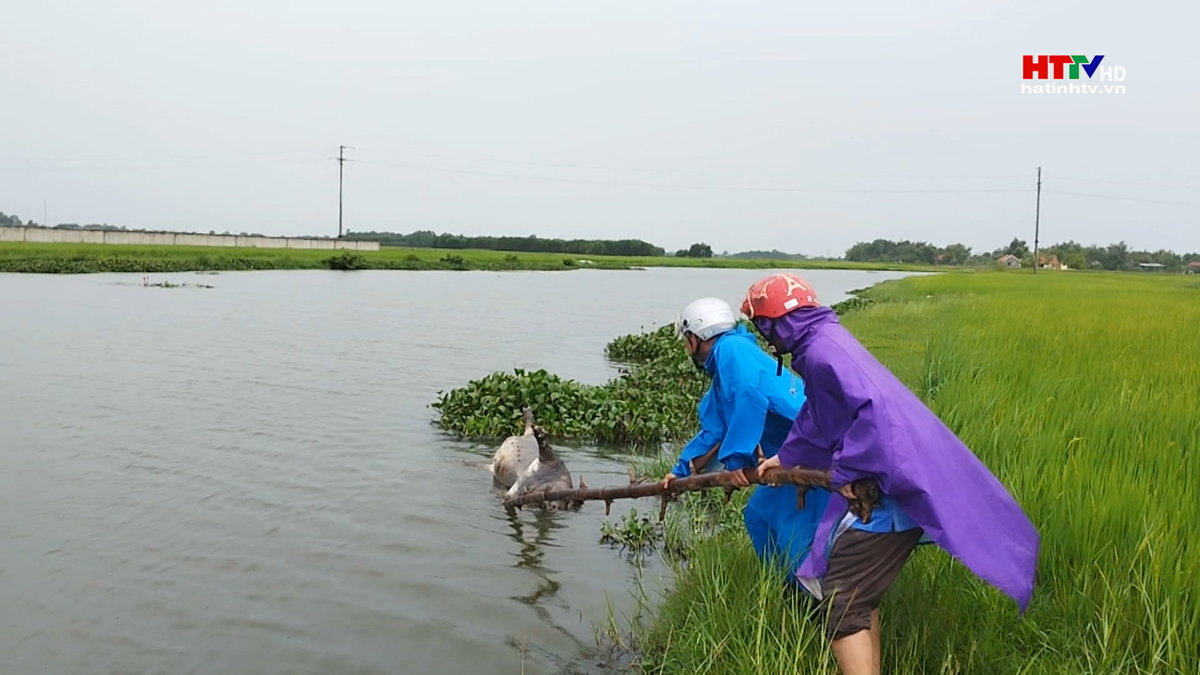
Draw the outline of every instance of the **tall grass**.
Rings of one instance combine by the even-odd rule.
[[[1012,492],[1043,538],[1034,600],[1024,619],[1013,602],[979,580],[937,547],[922,547],[910,561],[882,605],[883,655],[886,672],[986,673],[1200,673],[1200,556],[1195,542],[1200,505],[1200,283],[1181,278],[1085,274],[982,274],[913,278],[887,283],[869,292],[873,302],[842,321],[964,440]],[[780,581],[760,569],[743,530],[728,526],[709,538],[695,540],[673,590],[665,596],[640,638],[645,669],[656,672],[828,672],[834,665],[814,623],[782,598]]]

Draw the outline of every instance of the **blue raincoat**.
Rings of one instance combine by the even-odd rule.
[[[777,375],[777,362],[761,349],[753,335],[741,325],[715,339],[704,366],[713,381],[698,405],[701,430],[682,450],[679,462],[671,471],[678,477],[692,475],[692,461],[698,461],[719,443],[719,450],[708,466],[696,468],[701,471],[710,470],[711,464],[719,462],[729,471],[757,466],[756,448],[760,446],[765,457],[774,456],[785,439],[805,399],[803,382],[790,371]],[[793,573],[812,545],[814,533],[831,495],[825,489],[811,488],[806,494],[805,509],[798,509],[797,488],[790,485],[773,487],[760,485],[755,488],[743,514],[748,533],[757,554],[762,561],[783,566],[789,583],[798,584]]]

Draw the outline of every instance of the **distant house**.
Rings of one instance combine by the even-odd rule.
[[[998,259],[998,263],[1004,267],[1013,268],[1018,268],[1022,265],[1020,259],[1011,254],[1007,254]]]
[[[1138,262],[1138,267],[1144,270],[1149,271],[1162,271],[1165,269],[1165,265],[1160,263],[1146,262]]]
[[[1190,274],[1200,274],[1200,261],[1194,261],[1188,263],[1185,273]]]
[[[1048,258],[1044,256],[1039,256],[1038,261],[1038,267],[1042,269],[1048,269],[1059,270],[1063,267],[1056,255],[1053,255]]]

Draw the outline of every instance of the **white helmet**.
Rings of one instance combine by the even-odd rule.
[[[731,306],[726,302],[717,298],[707,297],[698,299],[687,305],[677,317],[676,326],[677,337],[682,337],[687,333],[692,333],[702,340],[706,340],[732,329],[738,324]]]

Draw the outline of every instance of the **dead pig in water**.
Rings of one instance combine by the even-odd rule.
[[[491,470],[495,486],[507,489],[513,486],[521,475],[538,458],[538,443],[534,435],[532,410],[526,406],[523,410],[525,429],[522,435],[508,437],[495,452],[491,466]]]
[[[536,440],[538,454],[531,464],[529,464],[506,493],[506,498],[511,498],[525,493],[543,491],[549,489],[570,489],[574,487],[570,473],[565,464],[558,457],[550,445],[548,434],[539,426],[533,424],[533,435]],[[565,503],[546,503],[547,508],[554,510],[568,506]]]

